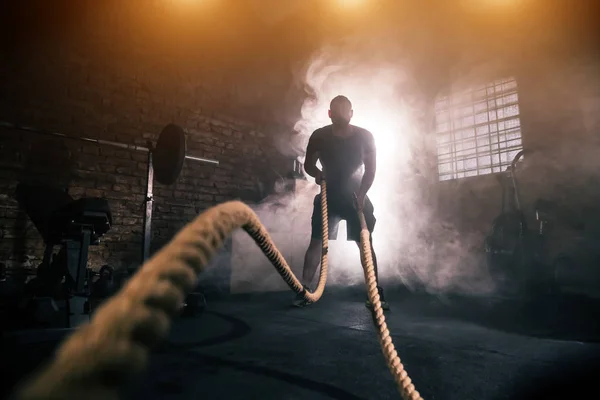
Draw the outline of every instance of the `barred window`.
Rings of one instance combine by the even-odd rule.
[[[435,104],[435,114],[439,180],[447,180],[494,173],[505,170],[518,152],[522,149],[520,116],[518,101],[517,84],[515,79],[502,79],[464,91],[452,93],[438,98]]]

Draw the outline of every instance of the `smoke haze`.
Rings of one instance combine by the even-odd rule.
[[[350,40],[344,43],[324,47],[314,55],[297,77],[307,93],[292,139],[278,143],[282,154],[295,154],[302,163],[309,137],[314,130],[330,123],[327,112],[330,100],[337,95],[346,95],[353,102],[354,116],[352,124],[368,129],[374,134],[377,148],[378,166],[375,182],[368,195],[374,204],[377,222],[374,234],[374,245],[377,255],[382,284],[402,282],[409,287],[422,287],[431,292],[456,291],[474,293],[485,293],[493,289],[492,283],[470,250],[473,246],[451,226],[440,222],[436,212],[437,200],[435,188],[437,177],[431,167],[435,167],[435,147],[428,146],[427,135],[431,125],[431,115],[427,100],[412,77],[411,64],[399,54],[384,53],[379,42],[360,40]],[[311,177],[307,177],[311,183],[296,189],[295,194],[275,195],[256,207],[259,217],[268,226],[274,227],[280,224],[293,225],[292,242],[273,236],[275,242],[285,255],[292,258],[291,264],[297,276],[301,277],[303,256],[310,238],[310,217],[312,210],[312,200],[318,189]],[[337,241],[330,242],[329,260],[330,268],[329,282],[334,285],[348,285],[363,284],[364,280],[357,247],[353,242],[346,242],[345,222],[341,222]]]

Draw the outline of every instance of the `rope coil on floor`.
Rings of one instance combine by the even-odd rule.
[[[197,281],[197,275],[202,272],[226,238],[236,229],[243,228],[254,240],[292,290],[303,295],[308,302],[315,303],[322,296],[326,282],[328,266],[328,222],[326,184],[324,179],[321,183],[321,201],[323,225],[322,265],[317,288],[312,292],[305,290],[273,243],[268,233],[252,209],[243,203],[235,201],[221,204],[205,211],[178,233],[171,242],[143,265],[140,269],[116,295],[100,307],[90,322],[77,329],[58,349],[52,362],[17,392],[17,399],[28,400],[118,399],[120,392],[130,377],[143,371],[148,363],[150,349],[166,337],[182,303]],[[368,232],[363,213],[358,210],[361,226],[361,258],[370,300],[374,306],[374,317],[383,354],[403,399],[408,400],[421,399],[399,359],[386,324],[377,288]]]

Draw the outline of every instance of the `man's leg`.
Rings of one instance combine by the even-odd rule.
[[[303,269],[302,282],[305,287],[310,287],[314,279],[317,269],[320,264],[322,244],[322,239],[318,238],[311,238],[309,245],[305,254]]]
[[[310,290],[310,286],[314,279],[318,267],[320,263],[320,259],[322,243],[322,238],[312,238],[305,254],[302,278],[302,283],[305,289]],[[303,307],[309,304],[308,303],[301,294],[297,294],[292,304],[296,307]]]
[[[311,220],[311,240],[305,254],[303,269],[302,282],[303,286],[309,290],[313,281],[321,260],[322,242],[322,226],[321,203],[321,199],[320,194],[315,197],[313,208],[313,212]],[[330,208],[328,221],[329,227],[329,239],[334,240],[337,235],[337,229],[339,220]],[[292,304],[297,307],[302,307],[308,304],[302,295],[298,294]]]

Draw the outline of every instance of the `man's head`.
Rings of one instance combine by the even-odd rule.
[[[329,115],[332,121],[332,124],[339,127],[343,127],[348,126],[353,115],[352,105],[349,99],[345,96],[339,95],[332,99],[330,104]]]

